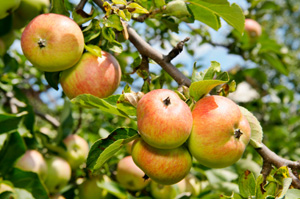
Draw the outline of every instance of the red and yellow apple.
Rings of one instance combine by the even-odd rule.
[[[84,53],[82,57],[78,63],[73,67],[61,73],[60,82],[64,92],[70,99],[74,98],[81,94],[90,94],[100,98],[104,98],[109,96],[115,92],[119,85],[121,78],[121,70],[118,61],[110,54],[106,52],[102,51],[102,57],[98,57],[90,53]]]
[[[167,185],[175,184],[184,178],[189,172],[191,168],[192,164],[192,157],[189,152],[185,146],[181,146],[177,148],[173,149],[158,149],[151,146],[141,139],[137,139],[134,143],[132,147],[132,157],[136,165],[149,177],[153,180],[160,184]]]
[[[248,34],[250,38],[256,38],[260,36],[262,32],[262,31],[261,27],[259,23],[252,19],[245,19],[245,30],[247,34]]]
[[[184,101],[182,101],[176,93],[170,90],[164,89],[158,89],[149,92],[141,98],[137,105],[137,120],[138,130],[142,138],[145,142],[153,147],[164,149],[169,149],[176,148],[182,145],[188,138],[190,134],[192,128],[193,120],[190,108],[188,106]]]
[[[229,166],[238,161],[242,156],[246,147],[250,140],[251,130],[248,122],[241,112],[238,106],[231,100],[222,96],[209,96],[201,99],[196,103],[192,112],[193,116],[193,128],[190,136],[188,140],[188,148],[193,157],[199,161],[199,163],[205,166],[213,168],[221,168]]]
[[[66,186],[71,178],[71,168],[68,162],[62,158],[61,158],[57,156],[53,156],[46,160],[48,168],[48,173],[45,181],[45,185],[50,193],[58,193],[62,188]]]
[[[41,179],[42,180],[44,181],[47,175],[47,165],[45,160],[41,153],[36,150],[27,150],[23,156],[17,161],[15,167],[21,169],[25,171],[29,171],[37,173]]]
[[[34,66],[43,71],[52,72],[65,70],[75,65],[79,60],[83,52],[84,48],[84,39],[83,34],[79,26],[71,19],[65,16],[57,14],[49,13],[51,14],[42,14],[36,17],[27,25],[22,34],[21,41],[21,45],[23,52],[26,57]]]
[[[134,191],[142,190],[143,189],[149,184],[150,180],[151,179],[147,179],[147,180],[143,178],[145,174],[134,162],[132,158],[132,156],[127,156],[125,157],[119,161],[117,168],[117,172],[116,177],[117,181],[124,187],[129,190]]]
[[[0,19],[2,19],[9,15],[9,14],[13,13],[14,10],[17,9],[20,4],[21,0],[3,0],[1,1],[0,2]]]

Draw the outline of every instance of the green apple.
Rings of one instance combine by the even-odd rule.
[[[115,92],[119,85],[121,78],[121,70],[118,61],[110,54],[106,52],[102,51],[102,57],[98,57],[90,53],[84,53],[82,57],[78,63],[73,67],[61,73],[60,82],[64,92],[67,96],[71,99],[81,94],[90,94],[100,98],[104,98],[109,96]]]
[[[63,141],[67,149],[66,150],[62,150],[60,154],[64,159],[66,159],[71,166],[72,169],[76,169],[82,164],[86,161],[89,151],[89,146],[85,139],[75,134],[70,134],[72,135],[67,136]]]
[[[46,179],[47,173],[47,165],[45,160],[41,153],[36,150],[27,150],[23,156],[16,162],[15,167],[21,169],[25,171],[29,171],[37,173],[39,175],[40,179],[44,181]]]
[[[75,65],[79,60],[83,52],[84,48],[84,39],[83,34],[79,26],[71,19],[65,16],[57,14],[50,13],[48,14],[42,14],[36,17],[27,25],[22,34],[21,39],[21,45],[23,52],[26,57],[34,66],[43,71],[51,72],[60,71],[67,69]]]
[[[174,186],[172,185],[165,185],[159,184],[154,181],[152,181],[150,185],[150,189],[151,195],[152,195],[154,199],[175,199],[177,194],[177,192]]]
[[[68,162],[62,158],[57,156],[53,156],[46,160],[48,168],[48,173],[45,181],[45,185],[50,193],[57,193],[68,184],[68,183],[71,178],[71,168]]]
[[[2,19],[9,15],[9,14],[13,13],[14,10],[17,9],[20,4],[21,0],[1,0],[0,3],[0,19]]]
[[[188,10],[188,9],[184,0],[172,0],[174,1],[170,1],[166,6],[166,10],[165,8],[164,13],[169,15],[174,16],[180,19],[191,15]]]
[[[117,181],[124,187],[129,190],[134,191],[138,191],[143,189],[149,184],[150,180],[148,178],[147,180],[143,178],[145,174],[144,173],[134,162],[132,158],[132,156],[127,156],[125,157],[119,161],[117,168],[117,172],[116,177]]]
[[[238,106],[231,100],[222,96],[209,96],[201,99],[196,103],[192,112],[193,116],[193,129],[188,140],[188,148],[193,157],[199,161],[199,163],[205,166],[213,168],[221,168],[229,166],[238,161],[242,156],[246,147],[250,140],[251,130],[248,122],[241,112]]]
[[[169,149],[176,148],[182,145],[188,138],[192,129],[193,120],[191,111],[187,104],[182,100],[179,97],[176,93],[170,90],[164,89],[157,89],[150,92],[143,96],[139,101],[137,105],[137,120],[138,130],[141,136],[145,142],[153,147],[164,149]]]
[[[262,33],[262,31],[261,27],[259,23],[252,19],[245,19],[245,31],[249,36],[251,38],[255,38],[259,37]]]
[[[137,139],[133,144],[132,149],[132,157],[136,165],[149,177],[153,180],[160,184],[167,185],[175,184],[183,179],[189,172],[191,168],[192,164],[192,158],[189,152],[184,145],[174,149],[158,149],[151,146],[141,139]]]
[[[100,199],[104,198],[107,194],[107,191],[99,187],[97,183],[104,180],[102,177],[92,177],[88,179],[85,179],[85,181],[79,185],[79,194],[78,192],[79,199]]]
[[[21,2],[18,8],[19,9],[16,9],[13,15],[13,24],[14,28],[18,29],[24,27],[27,23],[40,14],[47,12],[50,6],[50,1],[48,0],[21,0]]]

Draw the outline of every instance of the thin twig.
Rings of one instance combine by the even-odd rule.
[[[48,114],[45,114],[40,112],[36,110],[34,110],[34,112],[35,114],[49,123],[55,128],[58,128],[60,126],[60,122],[55,118]]]
[[[184,45],[188,40],[189,42],[189,39],[191,38],[187,37],[182,41],[181,41],[171,50],[167,56],[164,57],[166,58],[164,58],[166,62],[169,62],[182,52]]]

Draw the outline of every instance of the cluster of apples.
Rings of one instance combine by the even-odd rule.
[[[138,130],[141,137],[134,142],[132,146],[132,158],[135,163],[145,174],[148,177],[159,184],[165,185],[169,185],[177,183],[186,177],[190,170],[192,165],[192,156],[202,165],[212,168],[222,168],[232,165],[240,159],[246,147],[250,140],[251,130],[248,122],[241,112],[238,106],[228,98],[220,96],[208,96],[201,99],[196,103],[192,111],[185,102],[181,100],[175,92],[165,89],[159,89],[148,92],[138,103],[137,108],[137,120]]]
[[[21,41],[22,50],[27,59],[36,67],[42,71],[51,72],[56,72],[61,71],[60,82],[65,94],[71,99],[81,94],[91,94],[100,98],[104,98],[109,96],[118,88],[121,77],[121,70],[118,61],[110,54],[102,50],[102,56],[99,57],[88,52],[84,52],[84,36],[79,26],[71,19],[62,15],[49,13],[47,14],[42,14],[36,17],[27,25],[22,34]]]

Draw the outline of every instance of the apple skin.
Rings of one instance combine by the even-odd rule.
[[[104,98],[110,96],[118,87],[120,83],[121,77],[121,70],[118,61],[110,54],[102,50],[102,57],[98,57],[90,53],[84,53],[82,57],[78,63],[73,67],[61,73],[60,82],[64,92],[68,96],[69,100],[81,94],[90,94],[100,98]]]
[[[144,178],[143,178],[145,174],[144,173],[134,162],[132,158],[132,156],[127,156],[125,157],[119,161],[117,168],[117,172],[116,177],[117,181],[124,187],[129,190],[134,191],[138,191],[143,189],[149,184],[150,180],[150,179],[145,180]]]
[[[260,36],[262,32],[262,31],[261,27],[259,23],[252,19],[245,19],[245,30],[248,35],[252,38],[256,38]]]
[[[192,112],[193,116],[193,129],[188,140],[188,147],[191,154],[201,164],[207,167],[214,168],[223,168],[231,165],[238,161],[243,154],[246,147],[250,140],[251,130],[248,122],[241,112],[238,106],[231,100],[225,97],[219,96],[209,96],[201,99],[196,103]],[[239,131],[243,133],[239,137]]]
[[[67,199],[65,197],[59,194],[55,194],[57,195],[50,196],[50,199]]]
[[[48,168],[45,160],[41,153],[36,150],[27,150],[23,156],[16,162],[15,167],[21,169],[25,171],[29,171],[37,173],[40,177],[43,182],[46,179],[47,173]]]
[[[158,149],[151,146],[141,139],[137,139],[134,143],[132,147],[132,157],[135,163],[141,170],[145,172],[145,174],[153,180],[160,184],[167,185],[175,184],[184,178],[189,172],[191,168],[192,164],[192,157],[187,149],[183,146],[173,149]]]
[[[177,194],[175,187],[172,185],[165,185],[159,184],[154,181],[152,181],[150,185],[150,189],[151,195],[152,195],[154,199],[175,199]]]
[[[17,9],[20,4],[21,0],[2,0],[0,3],[0,19],[4,18],[10,14],[16,9]]]
[[[89,151],[89,146],[85,139],[75,134],[72,134],[68,136],[63,140],[63,142],[68,150],[61,150],[63,151],[59,154],[65,159],[66,159],[71,166],[72,169],[76,169],[82,164],[86,161]]]
[[[107,196],[107,192],[108,191],[104,190],[97,185],[97,182],[101,181],[104,179],[101,177],[92,177],[88,179],[87,179],[82,183],[80,184],[78,188],[79,188],[79,194],[78,192],[79,199],[100,199],[105,198],[106,194]]]
[[[66,186],[71,178],[71,168],[68,162],[62,158],[57,156],[53,156],[46,160],[48,168],[48,173],[45,181],[45,185],[50,193],[58,193],[62,188]]]
[[[50,13],[48,14],[42,14],[36,17],[27,25],[22,34],[21,39],[21,45],[23,52],[26,57],[34,66],[43,71],[50,72],[61,71],[69,68],[76,64],[79,60],[83,52],[84,48],[84,39],[83,34],[79,26],[71,19],[65,16],[57,14]]]
[[[187,104],[179,98],[179,96],[174,92],[170,90],[164,89],[156,89],[158,90],[153,90],[143,96],[137,105],[137,120],[138,130],[141,136],[146,143],[156,148],[163,149],[169,149],[176,148],[182,145],[188,138],[192,129],[193,120],[191,111]],[[167,99],[167,98],[169,98],[169,103]]]
[[[50,6],[50,1],[48,0],[21,0],[21,2],[19,6],[15,11],[13,15],[13,27],[16,29],[18,29],[23,27],[30,21],[35,17],[45,12]]]

